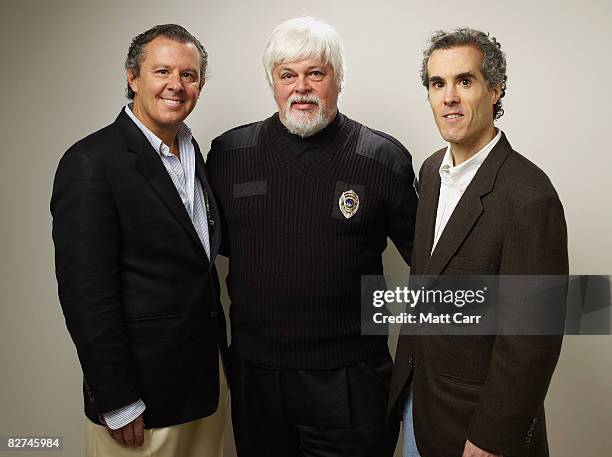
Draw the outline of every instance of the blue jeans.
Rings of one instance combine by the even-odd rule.
[[[413,409],[412,386],[410,385],[405,408],[403,414],[403,457],[421,457],[417,449],[415,439],[413,419]]]

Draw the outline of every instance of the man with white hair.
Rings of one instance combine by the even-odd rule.
[[[324,22],[304,16],[279,25],[272,33],[262,59],[279,111],[267,119],[230,130],[213,141],[207,168],[220,208],[224,232],[222,252],[230,258],[228,289],[232,302],[231,311],[233,360],[231,372],[232,414],[238,455],[243,456],[392,456],[397,438],[398,424],[384,422],[392,364],[385,336],[361,336],[360,309],[361,276],[383,274],[381,255],[390,237],[406,261],[410,258],[417,202],[411,158],[406,149],[394,138],[364,126],[338,112],[337,103],[344,79],[344,61],[341,40],[335,30]]]

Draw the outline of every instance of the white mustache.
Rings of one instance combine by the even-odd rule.
[[[309,94],[305,95],[292,95],[288,98],[287,102],[288,106],[298,103],[310,103],[315,105],[320,106],[320,101],[318,97],[313,94]]]

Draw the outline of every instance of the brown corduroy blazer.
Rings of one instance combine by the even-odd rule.
[[[560,351],[563,336],[414,336],[402,335],[398,343],[391,387],[389,410],[399,412],[407,387],[412,383],[414,424],[417,446],[422,457],[461,457],[466,438],[487,451],[508,457],[549,456],[543,403]],[[513,149],[503,134],[461,197],[431,256],[440,186],[439,168],[446,150],[439,150],[425,161],[419,175],[420,200],[417,215],[411,275],[484,275],[568,275],[567,234],[563,208],[555,190],[545,173]]]

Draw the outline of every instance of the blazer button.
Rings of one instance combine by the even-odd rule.
[[[211,319],[216,319],[218,315],[218,312],[216,311],[212,311],[210,314]]]

